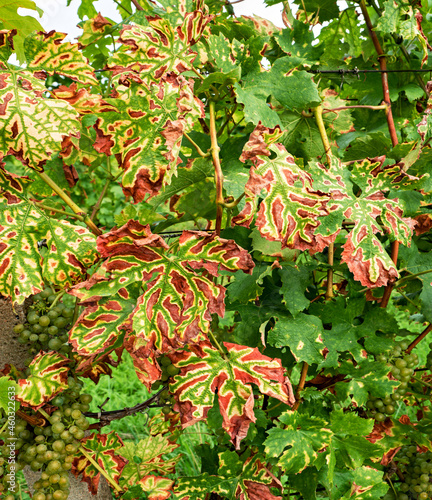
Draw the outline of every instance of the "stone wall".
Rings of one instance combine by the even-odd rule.
[[[21,345],[18,341],[18,335],[13,332],[13,327],[17,324],[23,322],[25,317],[25,304],[21,306],[17,306],[14,311],[11,305],[7,300],[0,296],[0,371],[4,368],[6,364],[14,365],[20,369],[25,367],[25,360],[28,356],[26,346]],[[112,500],[113,496],[106,481],[103,477],[100,482],[98,492],[96,496],[90,494],[86,483],[82,482],[69,473],[70,485],[70,491],[69,500]],[[33,494],[33,484],[40,476],[40,472],[33,472],[28,466],[24,470],[24,474],[31,492]]]

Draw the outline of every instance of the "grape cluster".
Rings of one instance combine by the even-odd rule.
[[[162,371],[162,375],[160,380],[156,381],[152,386],[152,390],[159,390],[163,386],[168,384],[171,378],[179,373],[180,369],[173,365],[172,362],[168,356],[163,356],[158,360]],[[159,399],[160,403],[164,404],[162,411],[166,416],[172,411],[172,407],[175,401],[173,397],[169,391],[167,387],[159,394]]]
[[[414,369],[418,364],[418,357],[416,353],[404,354],[409,345],[408,341],[402,341],[395,344],[389,355],[381,354],[377,356],[377,361],[385,363],[389,366],[391,373],[396,380],[399,381],[399,385],[391,395],[380,398],[370,395],[366,404],[369,416],[380,422],[384,421],[387,416],[391,415],[396,411],[395,404],[403,398],[407,392],[409,382],[414,374]]]
[[[419,453],[416,445],[412,445],[402,447],[397,454],[395,459],[404,478],[404,482],[400,484],[399,489],[398,500],[409,500],[413,498],[417,500],[426,500],[432,498],[432,454],[429,450],[425,453]]]
[[[69,388],[50,402],[58,407],[51,415],[49,421],[43,427],[30,425],[24,420],[16,417],[14,430],[16,438],[15,444],[18,454],[16,465],[18,471],[28,465],[34,471],[41,471],[41,477],[34,484],[33,500],[67,500],[69,493],[69,481],[68,472],[72,467],[72,462],[79,453],[80,440],[84,437],[85,431],[90,425],[83,413],[89,410],[92,395],[86,394],[79,394],[82,384],[71,377],[68,380]],[[7,485],[7,470],[0,467],[0,478],[3,473],[3,490]],[[4,443],[0,450],[0,455],[4,456],[6,436],[0,436]]]
[[[67,356],[71,351],[71,346],[67,344],[68,340],[68,332],[73,315],[74,310],[65,306],[62,302],[57,302],[53,307],[52,305],[57,298],[54,292],[49,286],[41,292],[33,296],[33,303],[29,308],[25,323],[15,325],[14,332],[19,335],[19,342],[23,344],[31,343],[30,353],[35,354],[41,349],[45,351],[55,350]]]

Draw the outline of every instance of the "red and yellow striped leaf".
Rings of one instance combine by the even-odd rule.
[[[21,303],[29,296],[43,289],[45,280],[63,288],[68,287],[81,280],[86,271],[98,258],[96,250],[96,238],[85,228],[71,224],[67,221],[50,218],[31,201],[26,194],[26,186],[28,179],[9,174],[0,165],[0,293],[11,298],[13,302]],[[47,249],[43,256],[39,251],[38,241],[46,240]]]
[[[140,285],[136,284],[125,288],[120,289],[115,297],[103,297],[99,301],[90,299],[81,303],[85,308],[74,325],[69,334],[69,339],[75,350],[81,355],[86,356],[95,355],[108,350],[115,344],[119,336],[129,322],[128,320],[131,315],[134,308],[134,304],[138,298]]]
[[[21,379],[18,381],[19,385],[19,390],[16,395],[16,399],[21,402],[23,406],[30,406],[36,410],[42,406],[68,387],[67,380],[70,360],[57,352],[46,352],[40,351],[29,365],[30,373],[26,379]]]
[[[218,476],[212,476],[205,473],[197,477],[180,477],[176,483],[175,493],[178,500],[206,500],[211,493],[215,493],[225,498],[245,500],[281,500],[282,497],[273,495],[270,490],[271,487],[281,489],[281,482],[273,476],[262,461],[258,456],[248,458],[244,463],[240,459],[235,452],[226,451],[219,454],[219,467]]]
[[[398,270],[377,235],[386,233],[392,241],[398,241],[405,245],[409,245],[415,221],[403,217],[403,213],[397,199],[386,198],[385,192],[395,188],[401,183],[406,184],[418,180],[402,172],[399,166],[383,166],[385,156],[356,162],[351,169],[341,163],[335,163],[329,171],[319,164],[313,165],[314,187],[331,196],[327,206],[328,215],[319,218],[320,225],[314,234],[333,237],[339,233],[344,218],[353,222],[353,226],[346,236],[347,241],[343,246],[342,261],[346,262],[355,279],[360,281],[363,286],[372,287],[385,286],[389,281],[398,277]]]
[[[148,500],[164,500],[172,496],[172,492],[174,481],[168,478],[152,475],[148,475],[139,480],[137,483],[147,495]]]
[[[155,196],[163,186],[169,184],[176,171],[183,134],[191,128],[195,120],[204,116],[203,103],[195,97],[189,83],[181,76],[171,74],[162,78],[159,83],[144,84],[139,78],[131,81],[130,77],[125,78],[117,88],[120,96],[116,99],[108,99],[109,103],[116,107],[118,111],[100,113],[95,126],[98,137],[95,146],[96,150],[108,155],[115,154],[119,155],[120,165],[125,171],[122,180],[124,194],[132,196],[135,202],[142,201],[146,195]]]
[[[168,73],[180,74],[191,69],[193,61],[197,54],[190,47],[199,40],[211,16],[205,16],[200,9],[185,15],[182,25],[174,28],[168,20],[158,17],[148,17],[148,26],[137,25],[133,26],[126,26],[121,32],[119,40],[123,45],[109,60],[108,66],[116,74],[133,72],[139,75],[141,79],[152,80],[158,80]]]
[[[318,217],[326,213],[324,206],[328,197],[315,191],[312,186],[312,179],[287,151],[283,145],[277,142],[281,135],[279,127],[271,129],[258,125],[245,146],[241,157],[242,161],[251,160],[254,164],[250,172],[250,177],[245,187],[246,205],[240,214],[233,218],[233,223],[249,227],[256,214],[255,225],[263,237],[271,241],[281,241],[283,248],[294,248],[302,250],[321,251],[333,241],[331,238],[315,235],[314,232],[319,224]],[[263,201],[258,201],[265,194]]]
[[[24,164],[38,171],[43,171],[43,166],[53,153],[61,150],[61,142],[64,137],[78,134],[79,128],[76,111],[66,102],[42,97],[46,90],[43,83],[26,70],[10,70],[6,64],[0,62],[0,154],[6,155],[10,154],[15,156]]]
[[[116,451],[123,448],[123,442],[119,436],[114,431],[107,434],[93,434],[81,440],[81,445],[87,453],[104,471],[107,477],[111,477],[112,481],[118,484],[124,468],[128,462],[122,456],[116,453]],[[82,474],[82,480],[88,484],[89,491],[96,496],[101,474],[101,473],[86,456],[82,455],[75,458],[73,464],[72,473],[77,477]]]
[[[114,301],[114,295],[135,283],[140,283],[144,290],[131,314],[132,328],[136,333],[136,337],[130,339],[132,352],[139,349],[148,356],[150,352],[161,353],[181,347],[187,343],[204,340],[210,324],[211,314],[224,315],[224,299],[225,289],[197,272],[200,267],[215,274],[220,269],[236,271],[240,269],[250,274],[254,264],[247,252],[232,241],[198,232],[185,232],[172,251],[160,236],[151,233],[149,226],[142,226],[139,222],[130,220],[127,224],[98,238],[98,249],[102,256],[107,259],[97,272],[87,281],[74,287],[71,293],[81,300],[102,302],[102,297],[109,297]],[[130,329],[129,324],[122,325]]]
[[[203,342],[197,345],[190,346],[191,352],[182,351],[169,355],[174,364],[182,370],[175,378],[169,389],[175,394],[176,402],[175,409],[180,412],[183,426],[191,425],[196,422],[205,419],[209,410],[213,406],[216,393],[218,397],[220,410],[223,420],[223,427],[227,431],[236,447],[239,448],[240,442],[247,434],[250,423],[256,420],[253,409],[254,401],[253,393],[251,384],[255,384],[262,393],[278,399],[286,404],[294,405],[294,397],[290,381],[284,374],[284,369],[279,359],[272,359],[261,354],[258,349],[224,342],[229,354],[225,358],[208,342]]]
[[[56,32],[54,30],[47,33],[39,32],[28,36],[25,41],[24,46],[28,69],[36,74],[36,76],[44,78],[47,74],[52,75],[55,73],[60,74],[79,82],[90,85],[98,85],[98,81],[95,76],[93,70],[87,60],[79,50],[79,45],[63,41],[67,34]]]

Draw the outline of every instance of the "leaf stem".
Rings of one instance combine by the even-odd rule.
[[[191,70],[203,81],[205,79],[203,75],[202,75],[192,66],[191,65]]]
[[[106,192],[111,181],[111,179],[107,179],[107,180],[97,201],[92,211],[90,218],[92,220],[94,219],[96,215],[100,208],[100,206],[106,193]]]
[[[57,213],[69,216],[81,221],[82,222],[84,222],[84,217],[80,216],[80,215],[68,212],[67,211],[48,206],[40,202],[34,202],[34,203],[37,207],[42,209],[45,210]]]
[[[386,104],[382,104],[380,105],[375,106],[369,105],[357,105],[343,106],[335,108],[330,109],[324,108],[323,113],[324,114],[337,111],[351,109],[361,109],[380,110],[387,109],[388,105]]]
[[[90,455],[81,445],[78,450],[92,463],[92,464],[105,478],[113,487],[117,492],[122,492],[121,488],[107,473]]]
[[[78,215],[83,217],[83,221],[92,232],[97,236],[101,235],[102,231],[98,228],[83,210],[75,204],[71,198],[44,172],[36,172],[41,179],[46,182],[51,189],[71,208],[74,213]]]
[[[209,329],[208,333],[218,350],[221,354],[224,359],[226,358],[224,350],[222,348],[217,340],[213,334],[214,333],[210,330]]]
[[[194,147],[199,155],[200,156],[204,158],[211,156],[209,152],[205,153],[204,153],[198,145],[187,133],[183,133],[183,135]]]
[[[424,275],[432,272],[432,269],[427,269],[429,270],[424,271],[414,274],[410,274],[410,275],[400,279],[401,280],[396,281],[394,285],[399,287],[400,286],[406,281],[409,281],[416,278],[416,277]]]
[[[416,347],[421,340],[423,340],[432,329],[432,324],[429,324],[425,330],[409,345],[405,352],[408,354],[410,354],[412,350]]]
[[[220,235],[223,211],[224,198],[223,197],[223,175],[220,162],[219,153],[220,149],[217,142],[216,119],[215,107],[216,103],[212,100],[209,104],[210,116],[210,127],[211,149],[212,158],[215,171],[216,195],[216,201],[217,211],[216,216],[215,231],[218,236]]]

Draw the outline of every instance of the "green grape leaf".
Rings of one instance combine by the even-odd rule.
[[[397,199],[386,198],[384,194],[396,185],[407,185],[415,179],[407,175],[396,165],[384,167],[384,156],[355,163],[350,173],[345,164],[335,163],[328,171],[320,164],[315,163],[311,170],[314,181],[313,188],[332,195],[327,205],[329,215],[319,216],[320,225],[315,231],[314,237],[333,237],[340,232],[343,220],[348,219],[354,224],[346,237],[347,241],[343,246],[342,261],[346,263],[356,279],[364,286],[371,287],[385,286],[389,281],[398,277],[398,270],[376,234],[387,233],[392,241],[398,241],[403,244],[409,246],[414,225],[414,220],[404,217]],[[378,216],[383,228],[378,224]]]
[[[359,406],[363,406],[366,402],[370,394],[382,398],[391,393],[398,386],[397,382],[388,378],[388,374],[390,370],[388,365],[365,359],[362,363],[355,366],[352,362],[344,361],[340,363],[340,372],[346,375],[347,379],[342,382],[338,382],[335,386],[336,391],[341,399],[344,400],[349,397]]]
[[[96,262],[97,257],[95,236],[85,228],[71,224],[67,221],[50,218],[26,196],[26,185],[30,180],[7,173],[0,167],[0,293],[11,298],[13,302],[23,303],[26,297],[44,289],[44,280],[65,288],[81,280],[87,269]],[[38,241],[46,240],[47,251],[42,255],[39,250]]]
[[[108,61],[108,67],[113,71],[117,79],[119,74],[132,72],[138,75],[143,80],[158,80],[170,73],[180,74],[191,69],[194,60],[197,54],[190,47],[199,40],[205,28],[211,17],[204,15],[202,11],[198,10],[185,14],[182,24],[175,29],[166,18],[154,17],[147,17],[148,25],[144,26],[137,25],[133,26],[127,26],[121,31],[119,40],[123,44]]]
[[[319,224],[318,217],[325,214],[324,204],[328,197],[312,189],[312,179],[278,141],[281,135],[280,127],[269,129],[258,125],[245,145],[241,158],[242,162],[251,158],[254,164],[250,172],[250,177],[245,187],[246,199],[246,205],[240,214],[233,218],[233,223],[249,227],[256,214],[255,225],[263,237],[271,241],[282,241],[282,247],[294,248],[304,250],[321,251],[334,240],[335,235],[314,237],[314,231]],[[257,212],[257,207],[263,190],[267,193]]]
[[[324,419],[291,412],[285,412],[279,418],[284,428],[273,427],[267,432],[268,436],[264,443],[266,455],[270,457],[278,457],[278,463],[283,468],[286,473],[298,473],[302,471],[306,468],[315,464],[319,470],[326,454],[320,453],[325,447],[330,445],[333,432],[330,430],[329,425]]]
[[[19,408],[19,401],[15,400],[15,396],[19,390],[19,386],[13,379],[8,376],[0,376],[0,409],[3,409],[6,415],[12,411],[14,414]]]
[[[336,0],[304,0],[303,2],[297,1],[295,3],[299,4],[299,11],[297,17],[304,15],[308,18],[310,14],[314,14],[316,17],[315,22],[319,22],[322,23],[338,17],[339,13],[339,9],[337,5]]]
[[[70,360],[57,352],[46,352],[40,351],[29,365],[30,375],[25,379],[18,379],[19,390],[15,397],[24,406],[30,406],[36,410],[42,406],[68,387],[67,380]]]
[[[124,85],[118,87],[121,92],[118,99],[106,99],[109,103],[117,108],[119,112],[107,112],[98,114],[98,119],[95,126],[98,136],[94,146],[97,151],[108,155],[117,154],[121,157],[120,166],[125,170],[122,180],[124,194],[133,196],[135,202],[142,201],[146,195],[155,196],[163,186],[168,185],[176,171],[183,134],[192,128],[194,119],[204,117],[203,103],[195,97],[188,82],[181,76],[171,74],[160,79],[159,83],[152,82],[148,86],[140,80],[136,83],[124,80]]]
[[[284,265],[278,272],[282,281],[282,285],[279,292],[282,296],[282,300],[291,314],[295,317],[308,306],[310,302],[305,296],[305,292],[310,281],[312,270],[312,268],[305,266],[304,267]]]
[[[78,44],[72,44],[68,42],[62,42],[67,34],[52,31],[49,33],[35,33],[27,37],[24,44],[28,70],[43,75],[57,73],[68,77],[81,83],[91,85],[98,85],[98,81],[95,76],[93,71],[78,48]]]
[[[44,98],[43,94],[46,90],[45,86],[28,71],[11,69],[0,63],[0,98],[2,109],[0,117],[0,152],[4,155],[11,154],[17,157],[24,164],[38,171],[43,171],[43,164],[50,158],[51,154],[61,149],[61,142],[64,137],[78,134],[79,124],[76,111],[66,102],[58,100]]]
[[[11,0],[0,0],[0,23],[2,24],[2,28],[9,31],[14,30],[16,31],[11,33],[13,36],[13,44],[18,59],[21,63],[25,61],[24,44],[25,38],[34,31],[43,31],[43,28],[37,20],[32,16],[23,16],[18,13],[18,9],[22,8],[36,11],[41,17],[43,14],[43,10],[38,7],[32,0],[20,0],[19,3]]]
[[[173,473],[176,465],[180,458],[180,455],[168,459],[161,456],[170,453],[180,445],[170,442],[169,436],[163,435],[150,436],[136,443],[130,442],[126,442],[120,453],[128,462],[122,473],[120,481],[130,487],[147,477],[164,476]],[[139,485],[143,486],[145,483]]]
[[[355,469],[359,467],[368,459],[381,459],[382,455],[382,448],[377,444],[372,443],[365,438],[372,431],[374,424],[374,420],[361,418],[354,413],[349,412],[345,413],[341,410],[334,410],[330,416],[330,429],[334,432],[327,450],[329,456],[327,460],[328,466],[328,481],[332,486],[334,481],[335,465],[343,463],[348,469]]]
[[[267,105],[267,99],[271,95],[284,107],[289,110],[306,108],[318,105],[321,100],[318,93],[317,87],[309,73],[296,69],[290,57],[277,59],[270,70],[251,73],[246,76],[242,87],[237,82],[234,86],[238,101],[244,105],[245,120],[256,125],[260,122],[267,127],[274,127],[281,123],[277,113]],[[289,88],[290,92],[285,91]]]
[[[89,280],[74,287],[70,292],[82,300],[93,302],[100,301],[105,297],[115,300],[115,296],[122,289],[137,283],[143,286],[144,292],[138,299],[136,306],[123,325],[118,324],[117,328],[125,327],[136,332],[136,337],[131,339],[129,347],[132,351],[140,349],[140,358],[153,352],[160,353],[181,347],[188,343],[203,340],[210,327],[211,313],[223,316],[224,310],[224,296],[225,290],[221,285],[217,285],[198,271],[202,269],[216,277],[221,270],[230,271],[242,270],[248,273],[252,271],[253,261],[247,252],[231,240],[227,240],[202,232],[184,231],[177,244],[171,250],[160,236],[152,234],[149,228],[131,220],[125,225],[98,238],[98,250],[106,261]],[[86,335],[90,338],[99,327],[96,323]]]
[[[321,320],[315,316],[299,313],[295,318],[279,315],[277,322],[273,329],[269,332],[267,340],[269,344],[279,348],[289,346],[290,350],[297,361],[304,361],[310,364],[316,363],[321,365],[324,360],[324,353],[325,345],[323,341],[323,326]]]
[[[123,442],[119,436],[113,431],[106,434],[93,434],[81,440],[81,446],[85,453],[79,456],[76,456],[73,462],[72,472],[77,477],[82,474],[82,481],[86,482],[90,491],[93,495],[97,494],[100,479],[102,475],[99,469],[95,467],[92,462],[96,462],[105,472],[105,477],[109,477],[113,482],[118,484],[124,468],[127,462],[122,456],[115,452],[121,453],[123,446]]]
[[[280,500],[282,497],[277,497],[271,493],[270,487],[281,489],[281,484],[266,467],[259,456],[250,457],[243,463],[235,453],[230,451],[219,453],[219,460],[220,466],[217,477],[204,473],[197,477],[182,477],[177,480],[175,491],[177,500],[205,500],[212,492],[227,498],[237,498],[243,500]]]
[[[182,370],[175,378],[169,389],[175,394],[176,402],[175,409],[180,412],[182,424],[186,426],[206,418],[209,409],[213,406],[216,392],[218,396],[220,410],[223,418],[223,427],[230,436],[233,443],[238,450],[241,440],[246,436],[250,424],[256,420],[253,410],[253,392],[250,384],[256,384],[261,393],[266,394],[290,405],[295,404],[291,385],[288,378],[284,376],[284,370],[279,359],[272,359],[261,354],[258,349],[225,342],[225,346],[228,351],[228,358],[221,357],[220,353],[207,342],[203,342],[189,347],[191,352],[174,353],[170,357],[174,364]]]

